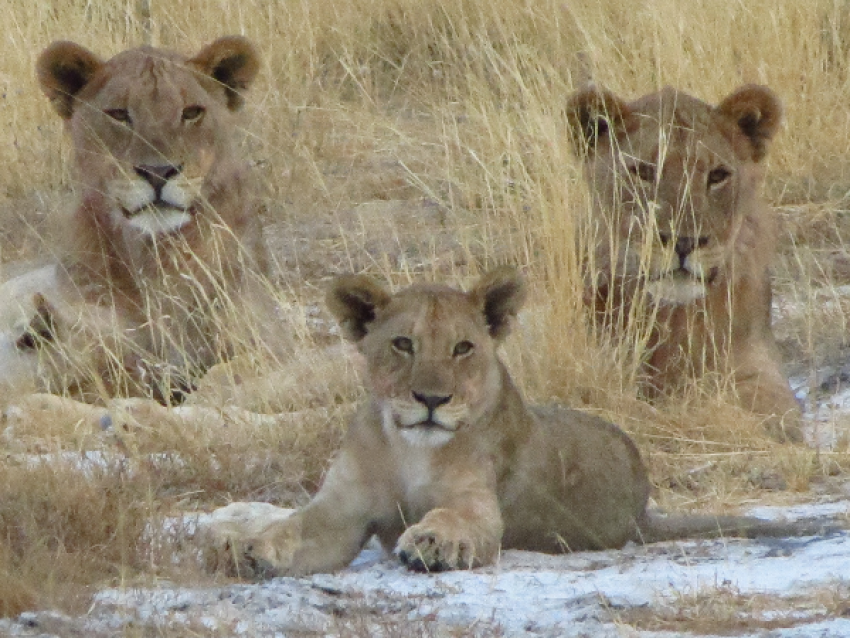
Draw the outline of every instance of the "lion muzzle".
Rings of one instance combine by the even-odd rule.
[[[158,165],[138,165],[133,167],[134,178],[127,182],[114,184],[113,192],[118,202],[122,215],[132,227],[149,237],[154,237],[177,232],[192,221],[192,208],[195,198],[180,165],[170,164]]]

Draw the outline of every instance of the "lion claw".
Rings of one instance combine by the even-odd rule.
[[[471,568],[473,563],[468,549],[472,543],[461,541],[454,541],[443,539],[435,532],[412,534],[412,539],[401,537],[396,553],[400,562],[412,571],[423,573],[432,573]]]

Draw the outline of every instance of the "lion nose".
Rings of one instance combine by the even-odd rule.
[[[414,391],[413,396],[416,401],[425,405],[428,409],[431,415],[437,408],[450,402],[452,397],[451,395],[446,396],[434,395],[424,395]]]
[[[679,237],[676,241],[674,250],[679,258],[680,263],[680,267],[684,267],[684,264],[688,256],[693,252],[696,247],[703,248],[709,243],[709,237]],[[664,246],[668,245],[672,238],[670,234],[664,233],[659,233],[659,239]]]
[[[142,178],[150,184],[154,190],[157,198],[159,198],[162,190],[168,181],[180,174],[181,167],[168,164],[166,165],[139,165],[134,167],[134,170],[138,176]]]
[[[682,237],[677,239],[675,246],[675,253],[679,256],[680,260],[684,260],[694,249],[695,243],[694,239],[689,237]]]

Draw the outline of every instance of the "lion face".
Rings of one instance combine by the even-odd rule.
[[[207,209],[205,205],[230,171],[221,161],[231,143],[229,138],[231,113],[241,107],[240,91],[248,88],[258,71],[258,57],[251,44],[241,37],[225,37],[214,42],[190,60],[172,52],[146,47],[126,51],[105,62],[73,42],[55,42],[41,54],[37,66],[40,84],[59,114],[65,119],[73,137],[77,164],[85,191],[83,204],[96,209],[91,200],[105,198],[112,225],[130,233],[154,238],[181,230]]]
[[[510,321],[518,312],[524,298],[524,284],[515,271],[504,267],[487,275],[468,293],[441,286],[414,286],[392,295],[365,276],[344,277],[337,280],[328,296],[328,302],[347,338],[356,342],[366,359],[369,387],[382,415],[384,428],[388,436],[399,435],[412,445],[439,446],[451,440],[457,432],[473,426],[495,407],[502,381],[496,350],[501,339],[508,334]]]
[[[668,87],[628,105],[612,94],[591,89],[573,96],[567,112],[575,135],[581,141],[597,213],[605,232],[598,252],[600,270],[644,280],[649,293],[657,300],[682,305],[704,297],[715,282],[733,277],[733,260],[747,239],[741,230],[747,212],[757,207],[758,190],[763,177],[761,162],[781,119],[781,104],[767,87],[750,85],[741,87],[715,107]]]

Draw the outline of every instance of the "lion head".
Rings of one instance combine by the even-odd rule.
[[[399,434],[412,445],[439,446],[451,440],[457,432],[478,423],[496,404],[502,384],[502,367],[497,357],[497,346],[509,332],[512,319],[517,315],[525,297],[525,285],[515,269],[503,267],[486,274],[468,293],[437,285],[414,285],[393,295],[366,276],[348,276],[337,279],[328,295],[328,305],[338,321],[346,338],[356,343],[366,362],[369,387],[383,417],[383,426],[389,437]]]
[[[597,252],[597,269],[608,274],[641,278],[654,299],[673,304],[685,304],[704,297],[710,287],[721,280],[734,278],[733,265],[736,258],[744,258],[756,229],[747,227],[751,216],[760,209],[759,192],[768,145],[781,123],[781,106],[776,96],[766,87],[746,84],[714,106],[669,87],[629,103],[608,92],[590,88],[572,97],[567,112],[572,131],[582,149],[586,171],[603,231]]]
[[[108,210],[108,223],[128,234],[152,238],[179,231],[191,223],[195,215],[207,209],[222,185],[230,180],[234,167],[227,162],[231,140],[231,114],[243,104],[240,92],[248,88],[258,72],[259,58],[252,45],[242,37],[221,37],[191,58],[149,47],[127,50],[106,61],[73,42],[54,42],[38,58],[37,71],[40,86],[72,133],[77,167],[84,191],[84,205],[93,210]]]

